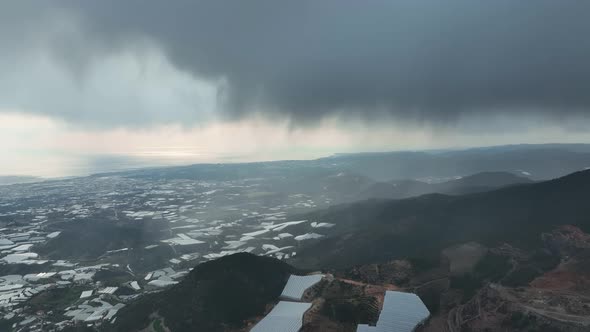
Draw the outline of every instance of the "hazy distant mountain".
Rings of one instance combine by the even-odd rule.
[[[500,171],[520,173],[535,180],[542,180],[551,179],[590,167],[590,145],[584,144],[548,144],[546,145],[516,145],[456,150],[405,152],[342,154],[317,160],[326,164],[345,168],[380,181],[386,181],[390,179],[413,179],[431,177],[443,178],[489,171]]]
[[[467,176],[451,181],[439,184],[440,187],[446,189],[440,189],[448,192],[457,191],[461,192],[467,188],[494,188],[523,183],[530,183],[533,181],[525,177],[506,172],[483,172]]]
[[[0,185],[7,185],[21,183],[28,183],[40,181],[43,179],[38,177],[32,176],[0,176]]]
[[[526,247],[539,241],[538,235],[559,225],[568,224],[577,225],[585,231],[590,230],[590,205],[586,203],[590,192],[590,170],[575,173],[555,180],[538,183],[518,185],[487,192],[456,196],[436,194],[401,200],[370,200],[336,207],[310,214],[309,218],[337,224],[333,234],[318,243],[300,251],[292,262],[301,267],[332,267],[374,262],[390,259],[432,254],[437,255],[444,248],[454,244],[475,241],[492,246],[502,242],[513,243]]]
[[[417,179],[424,178],[445,179],[483,172],[506,172],[523,175],[534,180],[548,180],[590,167],[590,144],[543,144],[539,145],[515,145],[457,150],[441,150],[406,152],[362,153],[339,154],[329,157],[312,160],[302,160],[244,163],[214,164],[201,164],[186,166],[141,169],[115,173],[145,179],[231,180],[249,178],[285,178],[286,174],[291,179],[299,179],[298,183],[303,189],[308,185],[314,185],[316,176],[332,176],[340,173],[365,177],[374,181],[388,181],[392,179]],[[357,187],[357,191],[365,188]]]
[[[432,193],[454,194],[455,195],[487,191],[493,189],[516,184],[531,183],[530,179],[506,172],[484,172],[440,183],[430,183],[414,180],[406,180],[383,182],[376,183],[372,185],[358,195],[357,199],[378,198],[383,198],[400,199]]]

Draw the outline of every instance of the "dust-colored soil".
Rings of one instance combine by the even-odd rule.
[[[580,277],[573,272],[565,270],[557,270],[546,273],[535,279],[531,282],[531,286],[535,288],[553,290],[565,290],[574,288],[579,278]]]

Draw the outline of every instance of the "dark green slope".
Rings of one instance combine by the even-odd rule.
[[[540,183],[517,185],[488,192],[458,196],[450,196],[435,194],[402,200],[370,200],[332,208],[312,214],[311,219],[336,223],[335,232],[324,240],[300,250],[292,263],[299,267],[314,268],[342,267],[358,264],[363,264],[396,258],[436,255],[445,247],[462,242],[475,241],[490,245],[506,242],[522,247],[536,245],[541,232],[548,231],[556,226],[566,224],[578,225],[585,231],[590,231],[590,170],[575,173],[558,179]]]
[[[200,264],[180,283],[168,290],[143,297],[121,310],[114,326],[109,326],[106,330],[126,332],[139,330],[156,321],[174,331],[223,331],[227,328],[240,328],[246,320],[263,314],[267,305],[278,298],[293,268],[287,264],[273,258],[261,257],[245,253],[241,253]]]

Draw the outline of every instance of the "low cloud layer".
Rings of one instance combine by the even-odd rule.
[[[20,99],[3,92],[4,108],[36,109],[43,113],[75,121],[110,126],[163,122],[197,122],[210,112],[229,119],[246,117],[255,113],[289,118],[302,126],[332,115],[348,115],[369,119],[390,116],[395,119],[432,123],[451,122],[463,116],[481,116],[514,114],[556,118],[590,115],[590,38],[590,1],[513,0],[481,1],[291,1],[142,1],[138,0],[64,1],[4,2],[0,7],[2,49],[11,49],[0,60],[0,68],[13,67],[16,58],[26,68],[28,61],[22,54],[33,57],[45,52],[52,64],[67,72],[75,87],[41,99],[47,106],[22,103],[30,96],[24,92]],[[164,67],[152,63],[146,72],[122,75],[136,64],[123,63],[120,55],[130,53],[137,64],[158,54],[165,58],[165,72],[153,71]],[[39,84],[39,90],[52,85],[33,71],[21,84]],[[82,101],[75,98],[77,91],[91,76],[93,72],[97,86],[88,86]],[[139,86],[130,78],[148,74],[153,83],[149,88]],[[12,81],[0,78],[0,85],[8,92]],[[109,58],[113,73],[99,69]],[[102,96],[95,93],[102,86],[109,87]],[[113,98],[114,90],[129,98]],[[63,103],[68,98],[74,98],[75,104]],[[166,96],[153,97],[162,91]],[[54,105],[45,101],[60,101]]]

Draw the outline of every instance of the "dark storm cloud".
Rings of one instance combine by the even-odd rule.
[[[225,81],[226,115],[242,116],[254,111],[286,115],[303,122],[316,120],[325,115],[348,112],[369,117],[389,113],[399,118],[435,121],[455,118],[459,115],[503,111],[550,115],[585,114],[590,107],[590,1],[527,0],[462,1],[212,1],[101,0],[97,1],[56,1],[55,5],[79,14],[82,29],[89,40],[94,40],[93,46],[120,48],[145,38],[155,41],[177,67],[198,77]]]

